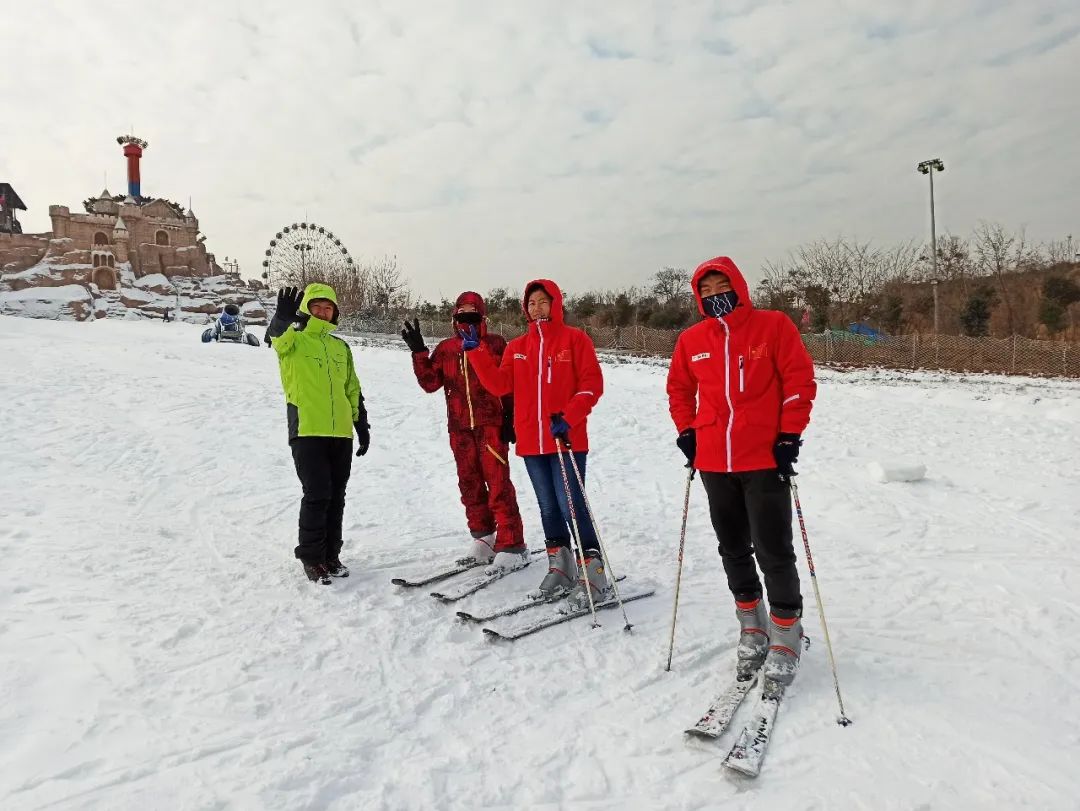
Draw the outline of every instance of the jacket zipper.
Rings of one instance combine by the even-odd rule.
[[[333,388],[333,379],[330,370],[330,363],[329,354],[326,346],[325,335],[320,336],[326,362],[326,369],[328,381],[331,408],[332,430],[336,435],[336,416],[334,407]]]
[[[464,352],[461,357],[461,367],[465,385],[465,390],[469,413],[470,423],[470,429],[475,429],[474,413],[471,399],[467,356]]]
[[[744,385],[744,356],[740,354],[739,359],[739,392],[743,394],[745,390]]]
[[[733,467],[732,460],[732,433],[734,417],[734,406],[731,398],[730,339],[730,329],[723,319],[718,319],[725,332],[724,356],[725,366],[725,396],[729,411],[726,433],[727,472],[732,472]]]
[[[536,322],[539,339],[538,370],[537,401],[537,409],[539,453],[543,454],[543,440],[544,436],[543,425],[543,417],[542,396],[543,374],[544,339],[541,326],[539,321]]]

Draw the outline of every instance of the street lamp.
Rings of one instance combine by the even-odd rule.
[[[931,282],[933,293],[934,317],[934,334],[937,335],[939,330],[938,279],[935,211],[933,177],[933,171],[943,172],[945,168],[943,163],[939,158],[922,161],[917,165],[917,169],[921,174],[928,175],[930,180],[930,201],[932,248],[932,263],[933,277]]]

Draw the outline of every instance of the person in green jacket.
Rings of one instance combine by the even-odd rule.
[[[303,489],[299,518],[299,541],[294,551],[310,581],[329,585],[332,577],[346,577],[350,573],[340,560],[346,487],[351,471],[353,431],[358,439],[357,457],[366,454],[371,440],[367,414],[350,347],[343,339],[333,335],[340,314],[334,289],[326,284],[312,283],[302,293],[295,287],[278,290],[276,311],[265,336],[277,353],[281,380],[286,399],[289,442],[295,467]]]

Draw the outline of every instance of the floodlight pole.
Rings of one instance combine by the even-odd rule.
[[[933,174],[935,169],[940,172],[944,170],[944,163],[936,158],[920,162],[916,167],[920,173],[929,175],[930,187],[930,204],[932,248],[932,269],[933,277],[931,281],[933,293],[934,321],[934,335],[937,336],[939,331],[939,294],[938,257],[936,243],[936,223]]]

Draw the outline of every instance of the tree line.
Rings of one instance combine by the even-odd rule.
[[[941,334],[1001,337],[1019,335],[1034,338],[1079,338],[1080,269],[1071,239],[1034,244],[1022,228],[1014,232],[997,223],[982,222],[965,238],[946,233],[937,244],[938,329]],[[803,331],[819,333],[860,324],[887,334],[933,333],[935,271],[931,247],[912,241],[888,245],[839,237],[812,241],[762,265],[753,294],[755,305],[785,311]],[[689,285],[691,272],[685,268],[661,267],[643,284],[617,289],[567,292],[563,307],[570,323],[612,327],[643,326],[659,329],[683,329],[700,319]],[[390,255],[330,274],[326,281],[334,286],[344,309],[363,318],[396,318],[449,319],[453,300],[430,301],[416,297],[395,256]],[[521,320],[520,290],[500,286],[484,293],[491,320],[504,323]]]

